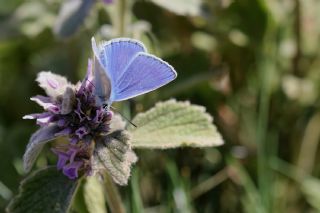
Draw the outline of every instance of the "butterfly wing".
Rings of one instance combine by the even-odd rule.
[[[94,86],[95,84],[94,89],[96,98],[96,102],[99,106],[100,105],[107,103],[109,104],[109,102],[111,94],[111,83],[110,79],[105,70],[102,66],[98,59],[94,55]]]
[[[134,56],[134,57],[126,67],[122,73],[117,79],[116,86],[112,89],[114,90],[110,98],[113,101],[120,101],[135,97],[154,90],[168,83],[176,78],[177,74],[172,66],[171,66],[166,62],[157,57],[150,54],[144,52],[140,52]]]
[[[138,41],[133,39],[125,38],[113,39],[108,42],[105,42],[97,46],[93,37],[92,40],[92,45],[94,54],[101,66],[104,70],[104,74],[99,72],[95,77],[99,83],[104,83],[103,80],[98,79],[106,75],[110,81],[110,93],[108,97],[106,96],[108,99],[100,100],[103,102],[113,102],[111,97],[115,96],[114,91],[116,92],[119,79],[124,73],[125,69],[132,60],[137,53],[141,52],[145,52],[146,50],[143,44]],[[96,95],[101,97],[101,94],[96,94]]]

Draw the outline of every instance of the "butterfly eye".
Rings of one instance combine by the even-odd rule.
[[[104,110],[107,110],[105,111],[109,110],[110,107],[109,104],[103,104],[102,106]]]

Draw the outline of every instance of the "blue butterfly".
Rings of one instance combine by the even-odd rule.
[[[136,40],[127,38],[113,39],[107,42],[104,42],[97,46],[93,37],[92,39],[92,46],[94,54],[94,76],[95,94],[97,98],[97,103],[108,108],[113,102],[125,100],[141,95],[154,90],[168,83],[176,78],[177,74],[173,67],[166,62],[155,56],[147,53],[146,49],[142,43]]]

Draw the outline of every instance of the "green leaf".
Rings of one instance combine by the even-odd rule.
[[[151,1],[159,6],[164,8],[170,11],[179,15],[183,15],[198,16],[201,14],[201,0],[188,0],[187,4],[185,1],[186,0],[151,0]]]
[[[178,102],[174,100],[170,100],[165,102],[159,103],[153,108],[146,112],[138,114],[133,120],[133,122],[138,128],[129,127],[129,131],[131,134],[131,143],[134,148],[173,148],[181,146],[206,147],[207,146],[217,146],[223,144],[223,140],[216,128],[212,123],[212,118],[209,114],[205,112],[205,108],[200,106],[190,104],[189,102]]]
[[[106,136],[97,141],[96,146],[94,152],[94,165],[97,165],[98,168],[100,164],[105,168],[112,178],[114,182],[120,185],[125,185],[127,184],[131,169],[131,165],[137,161],[137,158],[135,154],[131,149],[129,142],[129,136],[128,131],[118,130]]]
[[[72,206],[70,208],[73,210],[70,212],[83,213],[89,213],[89,212],[85,203],[84,196],[84,189],[85,179],[82,179],[80,182],[76,192],[73,199]]]
[[[49,168],[42,169],[35,172],[21,182],[19,193],[10,203],[7,209],[7,213],[62,213],[67,212],[71,204],[73,196],[77,188],[78,182],[77,180],[70,180],[54,167],[47,167]]]
[[[190,194],[184,182],[182,177],[180,175],[176,164],[169,160],[166,163],[166,169],[168,174],[170,178],[170,181],[172,185],[172,197],[174,201],[175,205],[175,212],[180,212],[189,213],[194,212],[192,209]]]
[[[91,213],[105,213],[107,212],[105,204],[104,194],[103,187],[102,183],[98,180],[96,176],[92,176],[87,178],[86,179],[83,190],[84,200],[87,207],[88,212]]]

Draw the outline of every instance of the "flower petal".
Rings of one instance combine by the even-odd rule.
[[[26,150],[23,157],[23,163],[24,169],[27,173],[28,172],[30,171],[37,157],[46,143],[56,138],[55,134],[59,131],[60,131],[58,127],[55,125],[51,125],[49,126],[43,127],[41,128],[32,135],[26,148]]]
[[[59,121],[58,119],[56,123],[59,127],[65,127],[71,122],[69,121],[65,118],[64,117],[60,117]]]
[[[39,113],[31,114],[23,116],[23,119],[37,119],[37,124],[41,126],[48,126],[51,122],[55,120],[55,115],[48,112],[43,112],[45,113]]]
[[[33,113],[35,114],[31,114],[23,116],[23,119],[37,119],[39,115],[43,114],[41,113]]]
[[[97,108],[94,118],[91,120],[95,123],[100,123],[104,117],[104,112],[102,111],[105,111],[101,108],[99,108],[98,110]]]
[[[37,77],[36,81],[38,81],[40,87],[41,87],[46,91],[47,95],[53,98],[56,98],[61,95],[65,92],[66,88],[71,86],[65,78],[59,75],[51,73],[52,72],[40,72]]]
[[[89,131],[86,127],[83,126],[81,127],[75,131],[75,134],[81,139],[86,135],[90,132]]]
[[[70,179],[74,179],[78,177],[78,172],[79,168],[83,165],[83,162],[75,162],[77,161],[73,162],[69,164],[68,165],[63,167],[63,174],[64,174],[70,178]]]
[[[38,96],[35,96],[29,99],[33,101],[34,101],[40,105],[41,106],[43,106],[48,103],[52,103],[52,101],[50,97],[40,95],[36,95]]]
[[[77,144],[79,140],[80,139],[76,136],[74,136],[69,139],[69,140],[71,144]]]
[[[60,110],[59,106],[53,103],[52,104],[51,98],[39,95],[36,96],[29,99],[33,101],[34,101],[41,106],[46,110],[47,110],[56,114],[60,112]]]
[[[47,126],[53,121],[55,116],[53,114],[49,113],[45,113],[47,112],[39,114],[39,116],[37,118],[37,124],[41,126]]]
[[[75,95],[74,90],[69,87],[68,87],[63,95],[61,107],[61,114],[65,115],[66,114],[70,113],[72,110],[75,103]]]
[[[74,159],[77,153],[79,152],[80,148],[76,146],[72,147],[69,147],[69,151],[68,149],[67,154],[68,154],[70,163],[73,163],[74,161]]]
[[[58,170],[62,169],[66,164],[69,159],[69,156],[67,154],[56,149],[52,149],[53,152],[57,155],[58,155],[58,159],[57,166]]]
[[[80,100],[78,99],[76,99],[77,105],[77,110],[76,108],[75,112],[78,116],[80,120],[80,122],[84,121],[86,119],[86,115],[85,114],[82,110],[81,108],[82,104]]]

